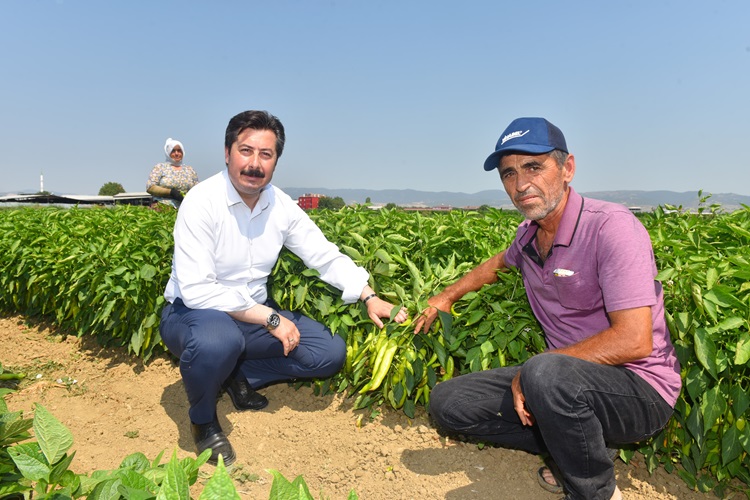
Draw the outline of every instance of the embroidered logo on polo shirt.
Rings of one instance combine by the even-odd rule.
[[[505,143],[506,141],[522,137],[530,131],[528,130],[524,131],[516,131],[511,133],[507,135],[502,138],[501,145]]]

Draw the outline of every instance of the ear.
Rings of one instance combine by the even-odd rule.
[[[566,183],[570,183],[574,176],[576,167],[575,164],[575,158],[573,154],[568,154],[567,158],[563,167],[563,178]]]
[[[225,163],[228,167],[229,158],[230,154],[230,149],[225,147]]]

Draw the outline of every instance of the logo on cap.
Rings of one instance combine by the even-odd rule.
[[[509,140],[522,137],[527,134],[530,130],[527,130],[523,132],[521,131],[516,131],[511,133],[507,135],[502,138],[501,145],[502,145]]]

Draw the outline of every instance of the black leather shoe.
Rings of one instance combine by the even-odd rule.
[[[231,376],[224,385],[224,389],[231,399],[235,408],[240,411],[251,410],[260,410],[268,405],[268,399],[254,390],[242,376],[236,378]]]
[[[198,455],[210,447],[212,451],[211,457],[208,459],[208,463],[214,466],[218,464],[218,458],[219,454],[223,455],[224,465],[230,465],[235,461],[236,457],[235,453],[230,443],[216,419],[213,422],[205,424],[195,424],[191,422],[191,429],[193,438],[196,445]]]

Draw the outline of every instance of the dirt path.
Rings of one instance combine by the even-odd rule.
[[[390,499],[555,499],[561,496],[547,493],[537,485],[535,475],[541,461],[536,457],[523,452],[494,448],[483,448],[450,440],[438,434],[423,411],[413,421],[400,412],[386,411],[371,420],[368,412],[352,410],[351,401],[340,396],[315,396],[308,387],[295,390],[284,383],[261,391],[271,400],[267,408],[259,412],[236,412],[226,395],[218,404],[219,420],[238,454],[232,473],[238,490],[244,499],[268,499],[272,479],[267,469],[278,469],[288,480],[302,474],[315,498],[344,499],[353,488],[362,500]],[[76,455],[72,468],[78,472],[116,468],[126,455],[142,451],[150,460],[165,449],[165,462],[174,450],[180,456],[195,456],[188,426],[187,405],[177,366],[166,356],[155,359],[145,365],[122,349],[102,349],[94,341],[62,336],[42,325],[29,325],[23,317],[0,317],[0,361],[6,369],[22,370],[30,375],[7,400],[10,409],[30,411],[36,401],[44,405],[73,432]],[[625,499],[697,499],[716,498],[689,490],[681,479],[660,469],[651,477],[640,460],[627,465],[618,460],[616,467],[618,482]],[[199,493],[203,479],[194,488],[194,498]],[[208,476],[214,468],[203,466]]]

